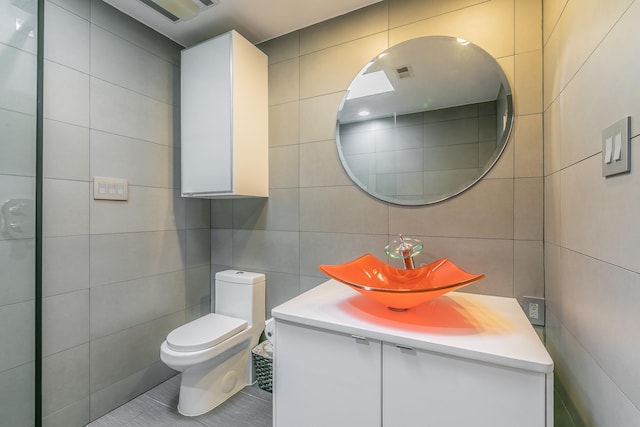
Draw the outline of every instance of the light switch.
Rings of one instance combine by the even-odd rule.
[[[622,143],[622,136],[621,132],[617,132],[615,136],[614,141],[614,150],[613,159],[616,161],[620,161],[621,159]]]
[[[604,177],[620,174],[630,171],[630,141],[629,137],[630,133],[630,117],[627,116],[602,131],[602,172]]]
[[[128,183],[126,179],[100,177],[94,176],[94,200],[113,200],[124,201],[128,200]]]
[[[611,163],[612,159],[612,151],[613,144],[612,139],[613,138],[609,137],[605,139],[605,145],[604,162],[607,164]]]

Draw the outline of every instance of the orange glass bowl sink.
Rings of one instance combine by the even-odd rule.
[[[462,270],[446,258],[441,259],[429,264],[413,269],[399,269],[385,263],[370,254],[366,254],[354,260],[340,265],[319,265],[319,269],[330,277],[349,286],[364,295],[387,306],[390,310],[403,311],[470,284],[485,277],[484,274],[471,274]]]

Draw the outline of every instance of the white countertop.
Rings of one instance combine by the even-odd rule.
[[[440,353],[547,374],[553,372],[553,362],[538,336],[515,299],[458,292],[453,292],[404,312],[394,312],[360,294],[349,287],[334,280],[330,280],[274,308],[272,314],[276,321],[284,321],[368,338]]]

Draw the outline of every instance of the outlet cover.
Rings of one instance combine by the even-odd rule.
[[[544,298],[534,297],[524,297],[519,301],[521,306],[527,317],[532,324],[538,326],[545,326],[545,302]]]

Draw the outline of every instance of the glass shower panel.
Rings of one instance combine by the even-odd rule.
[[[1,0],[0,5],[0,343],[0,424],[10,426],[30,426],[34,424],[35,392],[35,253],[36,119],[37,37],[37,0]]]

